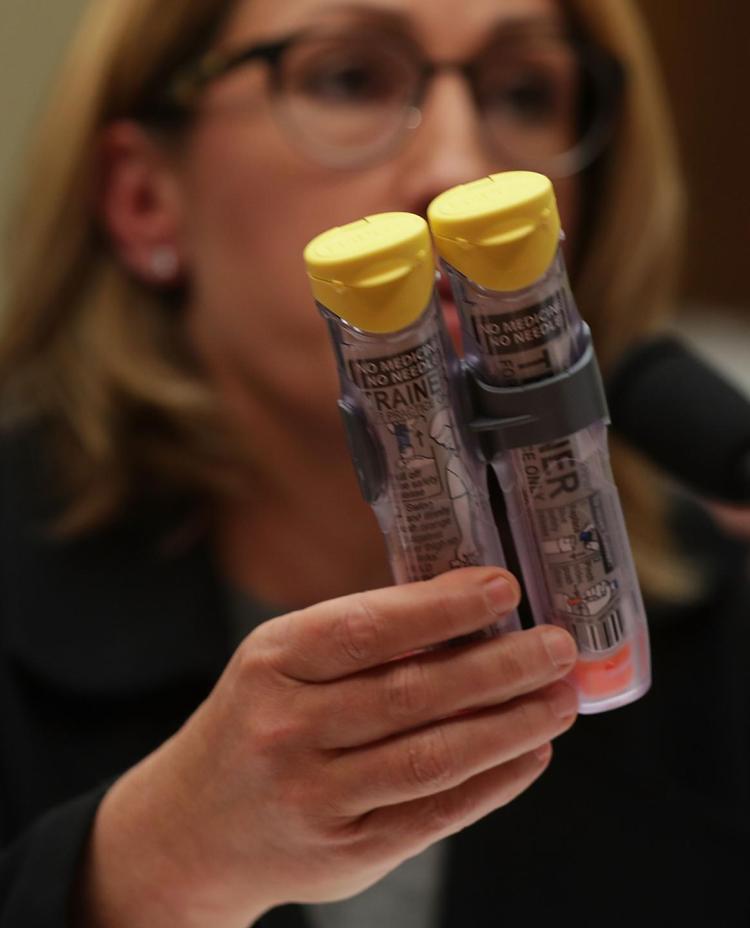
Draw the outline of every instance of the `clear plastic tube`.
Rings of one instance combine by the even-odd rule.
[[[340,405],[344,411],[357,468],[369,499],[384,535],[394,579],[397,583],[428,579],[455,567],[505,563],[486,488],[485,469],[473,436],[466,431],[465,417],[460,414],[459,363],[444,324],[434,291],[428,305],[415,321],[397,332],[371,333],[360,330],[318,302],[319,309],[327,322],[336,355],[341,387]],[[491,631],[507,631],[521,627],[515,611]]]
[[[601,712],[634,701],[650,687],[650,661],[646,618],[619,499],[610,469],[605,421],[600,421],[560,439],[497,453],[492,463],[505,497],[510,525],[535,623],[561,624],[575,636],[580,656],[572,677],[577,687],[581,713]],[[482,381],[498,387],[517,387],[547,379],[570,369],[588,347],[589,333],[577,311],[566,273],[561,249],[543,278],[523,289],[506,293],[482,288],[443,260],[461,316],[466,364]]]

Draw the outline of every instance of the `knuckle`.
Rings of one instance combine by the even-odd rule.
[[[323,840],[328,833],[333,834],[349,820],[346,808],[346,798],[329,770],[325,760],[310,754],[304,760],[287,766],[274,780],[276,793],[276,806],[284,817],[292,820],[301,832],[315,835],[316,839]]]
[[[348,808],[345,797],[340,792],[325,788],[327,789],[319,789],[315,801],[315,807],[318,811],[319,818],[326,820],[331,826],[332,833],[336,830],[334,824],[340,825],[350,820]]]
[[[325,823],[318,838],[318,845],[325,849],[326,858],[335,865],[342,865],[348,869],[351,865],[353,857],[364,861],[368,855],[368,847],[372,840],[363,826],[362,820],[334,813],[333,818]]]
[[[529,675],[528,669],[525,664],[515,642],[500,640],[501,647],[496,666],[498,677],[508,687],[512,689],[522,684]]]
[[[559,734],[571,727],[577,718],[579,707],[578,696],[572,686],[564,682],[558,682],[544,688],[538,695],[545,710],[550,731]]]
[[[470,796],[466,790],[458,788],[430,796],[426,809],[426,824],[428,831],[434,834],[449,834],[461,829],[464,823],[471,818],[472,810],[472,804]]]
[[[289,733],[283,727],[272,722],[262,722],[256,719],[252,724],[251,729],[252,746],[255,753],[262,757],[268,758],[282,752],[288,743]]]
[[[296,828],[303,833],[316,833],[322,830],[314,810],[320,810],[322,797],[318,796],[317,792],[309,781],[295,776],[285,778],[277,784],[278,794],[277,805],[286,820],[294,822]]]
[[[578,712],[575,708],[569,715],[562,719],[558,719],[558,733],[561,734],[571,728],[576,722],[578,718]]]
[[[269,657],[269,650],[265,645],[263,638],[255,631],[244,639],[235,651],[235,659],[240,679],[254,679],[258,672],[266,663]]]
[[[360,594],[352,599],[337,621],[334,631],[334,636],[346,663],[365,664],[372,660],[380,652],[384,635],[384,622],[382,614],[375,608],[367,594]]]
[[[308,740],[306,726],[298,714],[284,711],[278,705],[270,705],[266,711],[259,711],[254,714],[250,722],[250,736],[254,752],[266,758],[286,756],[301,749],[302,745]]]
[[[410,719],[418,715],[431,704],[432,698],[429,683],[429,676],[423,663],[418,660],[404,660],[394,664],[385,677],[384,683],[385,695],[385,707],[389,717],[397,721]]]
[[[436,725],[416,734],[409,739],[406,755],[405,773],[408,784],[422,793],[431,793],[445,788],[454,777],[457,765],[456,757],[450,745],[444,726]]]
[[[540,723],[539,713],[536,706],[533,702],[526,699],[523,699],[518,701],[515,707],[514,718],[514,735],[519,744],[525,744],[530,742],[537,738],[541,732],[542,727]]]
[[[279,618],[265,623],[252,631],[241,643],[234,654],[238,662],[241,678],[248,680],[255,680],[262,676],[280,679],[287,678],[283,668],[287,647],[284,641],[284,635],[278,634],[283,621]]]
[[[456,618],[468,609],[474,610],[473,602],[468,601],[465,592],[456,589],[451,585],[442,584],[432,588],[435,595],[434,601],[430,603],[431,608],[437,619],[441,628],[449,629],[456,624]]]
[[[572,707],[567,715],[561,716],[558,710],[552,712],[553,734],[558,735],[564,733],[574,725],[578,717],[578,712],[577,707]]]
[[[276,779],[277,800],[279,807],[283,809],[285,816],[292,816],[296,819],[305,819],[310,795],[308,784],[303,784],[295,778],[285,778]]]

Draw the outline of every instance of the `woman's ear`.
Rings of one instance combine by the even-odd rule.
[[[182,241],[183,225],[183,197],[178,177],[167,153],[149,133],[134,121],[120,120],[107,125],[100,139],[99,156],[100,180],[97,195],[98,213],[117,255],[130,272],[145,282],[157,286],[170,287],[181,281],[185,271]]]

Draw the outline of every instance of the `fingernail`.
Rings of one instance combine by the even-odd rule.
[[[543,642],[552,663],[559,669],[571,666],[575,663],[577,656],[577,650],[574,642],[570,635],[559,629],[550,626],[543,632]]]
[[[551,743],[548,743],[535,750],[534,754],[538,761],[543,764],[547,762],[550,758],[552,753],[552,747]]]
[[[485,594],[487,602],[491,611],[498,615],[503,615],[514,609],[518,602],[518,591],[516,585],[505,578],[500,576],[494,578],[485,585]]]
[[[549,697],[549,705],[552,712],[558,719],[567,719],[577,714],[578,710],[578,698],[574,689],[566,684],[557,684],[553,695]]]

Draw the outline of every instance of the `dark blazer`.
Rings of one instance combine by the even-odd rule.
[[[572,925],[588,928],[676,925],[750,926],[750,592],[741,566],[744,553],[719,539],[711,539],[714,567],[710,599],[689,610],[653,612],[654,687],[638,704],[603,715],[583,718],[557,743],[550,770],[522,797],[452,839],[443,887],[443,928]],[[55,543],[45,530],[44,479],[34,443],[6,440],[0,446],[0,838],[0,928],[65,928],[71,886],[96,806],[109,782],[173,733],[212,687],[229,656],[226,605],[207,547],[201,541],[166,554],[159,545],[166,524],[160,516],[134,517],[82,541]],[[305,924],[300,909],[287,905],[261,920],[268,928],[291,928]]]

